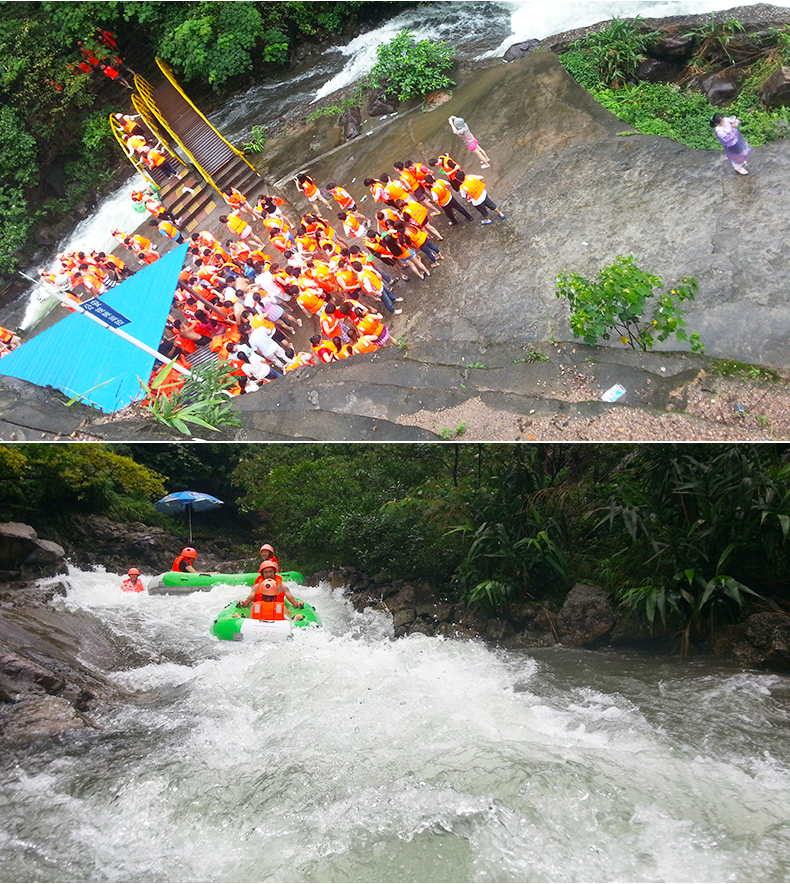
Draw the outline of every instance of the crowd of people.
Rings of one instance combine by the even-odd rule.
[[[254,203],[234,187],[222,195],[230,208],[219,219],[233,236],[223,240],[204,230],[191,236],[188,261],[181,275],[160,352],[188,367],[190,358],[199,348],[209,346],[238,378],[229,395],[248,393],[298,368],[337,361],[387,345],[391,336],[383,317],[403,312],[393,286],[414,277],[425,280],[444,257],[437,243],[445,240],[431,220],[443,212],[451,226],[459,223],[457,215],[473,221],[465,204],[478,210],[483,224],[491,224],[489,210],[505,218],[488,194],[483,178],[465,172],[449,155],[442,154],[426,163],[410,161],[393,163],[394,173],[364,180],[377,210],[372,218],[365,215],[345,185],[330,181],[323,189],[307,173],[294,176],[294,186],[308,201],[310,211],[295,220],[280,197],[262,193]],[[304,322],[311,323],[310,350],[297,350],[291,339]],[[320,203],[333,211],[321,214],[315,207]]]
[[[293,370],[341,360],[385,346],[392,341],[385,317],[401,314],[403,298],[395,295],[394,286],[410,279],[426,280],[444,257],[440,245],[444,240],[433,219],[443,214],[452,227],[462,218],[473,222],[472,207],[479,213],[483,224],[491,224],[490,212],[505,217],[489,195],[483,178],[467,173],[446,153],[427,161],[395,161],[392,172],[363,179],[374,206],[368,217],[344,183],[328,182],[324,188],[304,172],[293,177],[296,190],[307,200],[308,210],[298,219],[279,195],[261,194],[253,201],[232,186],[223,196],[229,208],[218,220],[228,228],[228,237],[219,238],[206,229],[190,235],[188,252],[159,349],[162,355],[189,370],[197,352],[208,348],[227,365],[234,382],[227,394],[233,396],[251,392]],[[41,277],[71,291],[67,297],[79,301],[74,289],[96,298],[133,273],[124,260],[102,251],[70,251],[58,255],[55,271],[38,270]],[[160,200],[156,186],[131,192],[132,199],[150,214],[149,226],[177,245],[185,241],[180,222]],[[115,114],[129,152],[173,171],[159,144],[150,145],[137,116]],[[110,234],[135,256],[138,266],[159,260],[159,248],[146,236],[113,229]],[[450,124],[481,161],[488,159],[458,117]],[[305,322],[310,329],[309,350],[297,348],[292,339]],[[185,378],[174,370],[161,389],[174,391]]]

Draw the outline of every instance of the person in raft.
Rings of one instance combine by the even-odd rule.
[[[490,167],[490,160],[487,154],[479,145],[478,141],[471,132],[467,124],[462,117],[449,116],[449,122],[453,131],[464,143],[481,161],[481,169],[485,169]]]
[[[278,569],[280,566],[279,561],[274,552],[273,546],[265,542],[260,548],[260,554],[263,560],[273,561]]]
[[[295,598],[287,587],[283,584],[282,579],[277,573],[277,567],[274,561],[270,560],[265,560],[261,565],[259,569],[259,575],[256,579],[251,592],[246,599],[237,601],[237,605],[241,607],[249,607],[255,600],[256,595],[259,591],[259,586],[263,581],[270,580],[276,582],[277,592],[277,597],[280,602],[284,596],[295,608],[303,608],[305,604]]]
[[[133,567],[129,569],[127,578],[123,582],[121,586],[122,591],[127,592],[144,592],[144,587],[140,579],[140,572],[137,568]]]
[[[724,148],[727,156],[736,172],[742,175],[747,175],[748,171],[745,167],[753,150],[739,130],[740,122],[736,117],[726,117],[720,113],[715,113],[710,121],[710,125],[714,128],[716,136]]]
[[[254,597],[251,607],[250,618],[267,621],[280,620],[304,620],[303,614],[297,614],[291,617],[284,601],[283,593],[278,586],[276,580],[269,578],[260,578],[255,582]]]
[[[185,573],[199,573],[194,567],[194,563],[197,557],[196,549],[189,547],[182,549],[180,554],[175,559],[170,571]]]

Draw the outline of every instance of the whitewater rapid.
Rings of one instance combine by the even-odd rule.
[[[339,591],[325,586],[296,588],[322,615],[324,630],[299,630],[291,642],[269,646],[215,641],[208,632],[212,617],[239,592],[231,586],[177,598],[119,593],[121,575],[71,570],[67,595],[54,605],[103,623],[109,639],[126,654],[129,664],[107,675],[138,695],[136,701],[98,713],[100,729],[42,741],[18,753],[2,748],[3,821],[0,825],[1,880],[332,881],[786,881],[790,870],[790,749],[786,737],[790,708],[789,680],[781,676],[721,669],[709,664],[552,648],[522,652],[499,651],[476,641],[415,636],[394,640],[390,616],[372,610],[356,613]]]

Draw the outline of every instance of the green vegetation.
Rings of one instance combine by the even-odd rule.
[[[591,31],[582,39],[570,45],[570,50],[585,50],[590,65],[596,70],[598,81],[604,85],[616,89],[620,88],[633,77],[640,63],[645,60],[647,49],[658,36],[658,32],[642,33],[642,18],[638,16],[633,19],[622,19],[616,18],[605,28],[600,31]]]
[[[422,96],[434,90],[450,88],[456,83],[446,75],[452,66],[455,50],[442,41],[437,43],[426,39],[419,42],[405,29],[387,43],[379,46],[377,50],[377,61],[369,77],[371,83],[386,87],[388,91],[402,101]]]
[[[464,602],[485,616],[516,617],[520,605],[532,602],[556,611],[575,581],[596,583],[611,591],[622,609],[660,636],[676,636],[679,651],[698,647],[711,632],[752,612],[790,606],[787,574],[790,567],[790,445],[605,444],[455,444],[363,445],[273,444],[269,445],[167,444],[0,446],[0,486],[6,517],[29,521],[36,527],[86,511],[159,524],[152,502],[168,491],[192,487],[225,499],[224,515],[242,509],[234,524],[276,543],[281,560],[306,572],[349,565],[380,578],[433,582],[451,603]]]
[[[227,362],[210,363],[192,370],[191,375],[183,384],[168,381],[175,359],[159,370],[150,383],[139,381],[147,396],[144,408],[157,422],[189,436],[194,433],[188,424],[216,433],[221,426],[242,426],[239,417],[230,410],[231,400],[222,392],[236,385],[236,378],[228,373]]]
[[[253,125],[250,136],[248,141],[243,144],[243,150],[250,153],[259,153],[263,151],[267,139],[264,126],[259,125]]]
[[[245,84],[251,74],[261,75],[288,62],[293,47],[306,39],[315,40],[339,33],[348,22],[395,14],[410,3],[370,3],[357,0],[307,2],[296,0],[281,2],[165,2],[161,0],[102,0],[91,2],[18,2],[0,4],[0,172],[0,277],[8,278],[25,258],[35,227],[61,219],[108,182],[116,171],[127,166],[113,142],[106,116],[112,110],[130,111],[129,92],[97,71],[81,72],[76,66],[83,60],[78,42],[102,59],[111,51],[97,39],[105,28],[117,36],[117,53],[132,69],[155,80],[158,75],[153,59],[158,55],[173,66],[180,80],[190,82],[193,95],[209,89],[219,93]],[[253,133],[253,142],[261,144],[261,133]]]
[[[570,326],[574,335],[593,345],[600,339],[609,340],[612,333],[617,334],[624,345],[645,350],[652,349],[656,340],[662,342],[674,334],[678,341],[690,341],[693,352],[704,353],[704,345],[698,333],[686,334],[683,313],[677,302],[693,300],[698,288],[697,280],[685,277],[668,290],[656,292],[664,286],[662,278],[639,268],[633,256],[619,256],[611,264],[603,266],[593,281],[564,269],[558,276],[556,297],[567,299],[571,309]]]
[[[611,25],[576,42],[559,59],[576,81],[617,117],[634,126],[639,132],[667,137],[697,149],[721,149],[709,122],[713,109],[704,94],[683,88],[693,77],[723,70],[738,77],[741,87],[737,99],[726,107],[727,114],[737,116],[742,122],[741,130],[752,146],[759,146],[786,136],[790,125],[790,108],[769,109],[762,106],[759,99],[760,88],[767,78],[790,59],[790,27],[773,31],[768,42],[774,48],[766,53],[739,44],[738,39],[744,33],[744,26],[733,18],[718,23],[712,15],[710,21],[691,32],[696,40],[696,49],[679,84],[634,82],[636,70],[657,37],[656,33],[641,33],[639,18],[628,20],[615,19]]]

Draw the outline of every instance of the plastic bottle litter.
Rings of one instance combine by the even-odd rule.
[[[626,389],[620,385],[615,385],[605,391],[601,397],[602,401],[611,403],[616,401],[622,397],[626,393]]]

